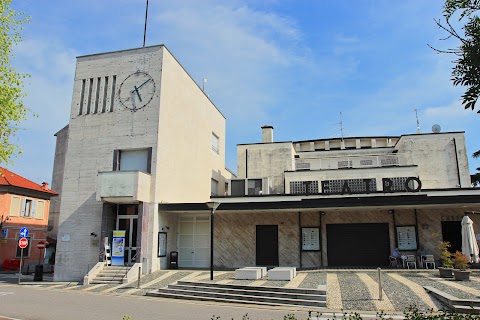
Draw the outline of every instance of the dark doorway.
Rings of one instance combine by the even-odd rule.
[[[461,221],[443,221],[441,222],[442,228],[442,240],[450,242],[451,246],[448,250],[453,253],[458,250],[459,251],[461,251],[462,242],[461,231]]]
[[[329,224],[326,226],[327,238],[327,248],[328,266],[336,267],[337,266],[386,266],[389,262],[390,247],[389,234],[389,227],[387,223],[370,223],[366,224]]]
[[[256,265],[261,266],[279,266],[278,243],[278,225],[256,225]]]

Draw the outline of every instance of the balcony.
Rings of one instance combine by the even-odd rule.
[[[127,203],[150,202],[151,179],[151,175],[138,171],[114,171],[110,172],[99,172],[97,185],[96,200],[112,203]]]
[[[404,154],[383,154],[381,155],[369,155],[357,156],[341,157],[319,158],[295,158],[295,171],[312,170],[322,170],[343,169],[354,168],[352,169],[365,168],[374,168],[396,166],[406,166],[413,165],[413,161]]]

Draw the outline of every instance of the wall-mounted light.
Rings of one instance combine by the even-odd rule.
[[[90,236],[95,237],[97,237],[97,234],[95,232],[91,232],[90,235]]]
[[[323,215],[327,214],[323,211],[320,211],[321,216],[322,215]]]
[[[169,230],[169,227],[167,226],[163,227],[162,227],[161,231],[162,229],[162,231]]]
[[[387,212],[390,214],[394,214],[395,211],[392,209]]]

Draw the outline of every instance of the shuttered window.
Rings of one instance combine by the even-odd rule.
[[[37,219],[44,219],[45,202],[39,200],[38,202],[37,200],[37,205],[35,217]]]
[[[14,196],[12,196],[9,215],[13,217],[18,217],[20,210],[21,200],[20,202],[20,197]]]

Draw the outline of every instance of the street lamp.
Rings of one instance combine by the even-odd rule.
[[[213,247],[214,243],[214,213],[216,209],[220,206],[220,203],[211,201],[212,202],[206,202],[207,207],[210,209],[210,234],[211,232],[210,239],[210,280],[213,280],[213,255],[214,251]]]

